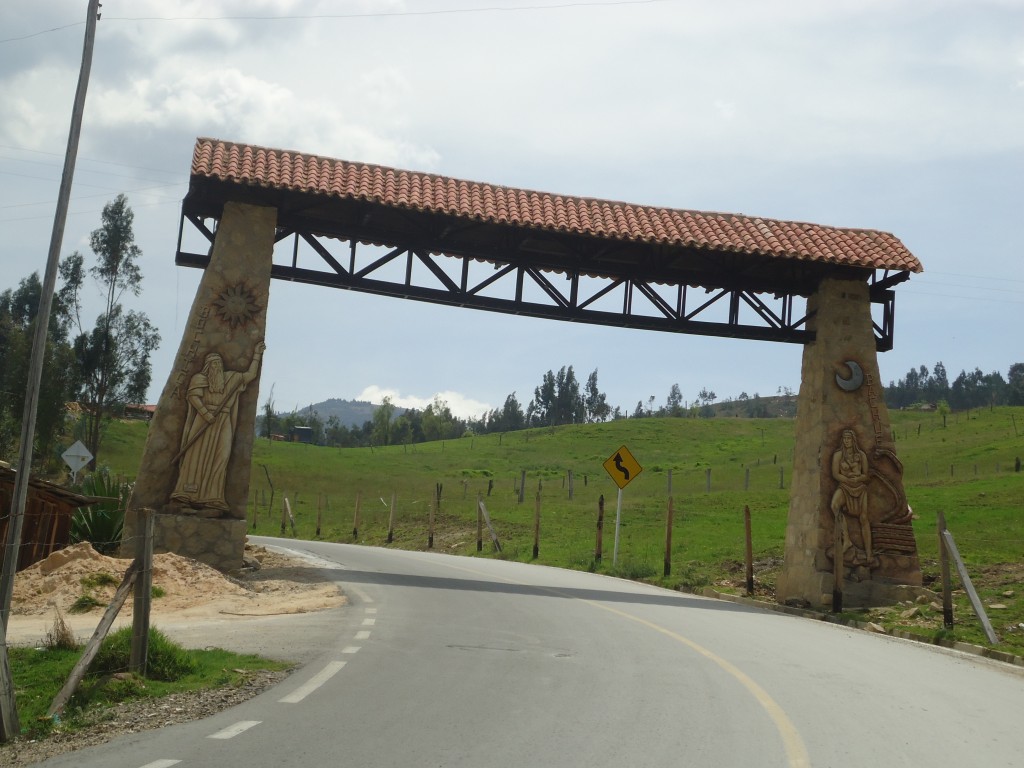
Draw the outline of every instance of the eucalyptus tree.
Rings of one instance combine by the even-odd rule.
[[[91,233],[90,245],[97,262],[86,270],[83,256],[75,251],[60,264],[64,288],[78,333],[72,344],[80,377],[78,399],[83,411],[82,423],[85,443],[94,457],[99,456],[103,422],[130,402],[144,402],[151,380],[150,356],[159,343],[161,337],[144,312],[125,309],[121,301],[126,293],[138,297],[142,289],[142,274],[138,262],[143,253],[135,242],[133,228],[134,215],[123,193],[103,208],[100,227]],[[102,298],[102,308],[93,328],[87,328],[82,321],[82,292],[86,271],[92,277]]]

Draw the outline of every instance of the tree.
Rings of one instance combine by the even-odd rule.
[[[533,400],[527,408],[528,423],[532,426],[554,426],[566,424],[581,423],[586,420],[587,409],[572,366],[562,366],[557,375],[550,370],[544,375],[541,385],[535,388]],[[596,388],[596,371],[594,377],[594,385]]]
[[[526,418],[514,391],[507,396],[501,411],[496,409],[489,414],[486,427],[487,431],[496,432],[514,431],[524,428],[526,424]]]
[[[584,403],[588,422],[604,422],[612,411],[607,402],[606,395],[598,389],[598,369],[596,369],[589,375],[585,386]]]
[[[103,208],[101,226],[91,233],[90,246],[98,262],[88,270],[103,296],[103,309],[92,330],[85,330],[81,320],[81,292],[85,274],[83,257],[76,251],[61,264],[61,275],[66,285],[62,292],[71,306],[79,334],[72,345],[80,377],[78,399],[83,408],[84,439],[94,458],[99,456],[102,422],[129,402],[144,402],[151,379],[150,354],[159,345],[160,337],[145,313],[124,309],[121,300],[126,291],[137,297],[141,292],[142,273],[137,263],[142,254],[134,241],[133,224],[134,216],[123,193]]]
[[[1024,405],[1024,363],[1015,363],[1009,367],[1007,382],[1007,402],[1011,405]]]
[[[373,424],[373,436],[374,442],[378,445],[387,445],[391,444],[391,433],[392,421],[396,408],[389,397],[385,396],[381,404],[376,409],[373,414],[372,420]]]
[[[42,290],[38,274],[34,273],[21,281],[17,289],[9,289],[0,294],[0,458],[12,458],[17,450],[27,388],[29,361]],[[38,465],[57,461],[58,446],[67,426],[67,401],[72,398],[75,386],[75,370],[68,340],[69,320],[66,305],[58,294],[53,300],[38,401],[34,452]]]
[[[273,428],[275,419],[274,406],[274,385],[272,385],[266,400],[262,408],[263,412],[263,424],[266,436],[269,442],[273,440]]]
[[[676,383],[672,385],[666,401],[666,411],[668,416],[675,417],[679,417],[683,416],[683,397],[679,385]]]
[[[423,410],[422,425],[423,436],[426,441],[432,441],[455,438],[460,436],[464,430],[464,424],[453,415],[446,401],[435,395],[434,400]]]

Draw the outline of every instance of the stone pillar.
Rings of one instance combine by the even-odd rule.
[[[804,347],[784,565],[776,587],[777,601],[822,607],[832,606],[836,525],[843,533],[842,567],[844,607],[886,604],[906,597],[916,591],[899,585],[921,586],[921,575],[909,509],[902,483],[902,465],[897,457],[879,375],[867,284],[860,281],[825,279],[808,302],[809,329],[816,332],[816,340]]]
[[[276,220],[275,208],[226,203],[210,257],[194,300],[172,372],[164,388],[150,427],[122,539],[123,555],[135,555],[132,541],[137,529],[135,510],[145,507],[156,510],[155,541],[156,551],[172,551],[228,571],[241,566],[244,548],[249,481],[263,347]]]

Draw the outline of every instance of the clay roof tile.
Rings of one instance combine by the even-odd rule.
[[[192,163],[192,175],[240,184],[366,200],[378,204],[532,228],[560,230],[590,236],[763,254],[768,256],[918,272],[922,265],[892,234],[871,230],[842,228],[737,215],[637,206],[618,202],[554,195],[335,159],[201,138],[197,140]]]

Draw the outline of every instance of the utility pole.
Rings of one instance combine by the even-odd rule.
[[[11,507],[2,571],[0,575],[0,742],[6,742],[21,732],[17,713],[6,640],[8,621],[19,554],[30,475],[39,393],[51,307],[77,154],[100,5],[99,0],[89,0],[82,59],[63,170],[33,340],[22,423],[19,461]]]

